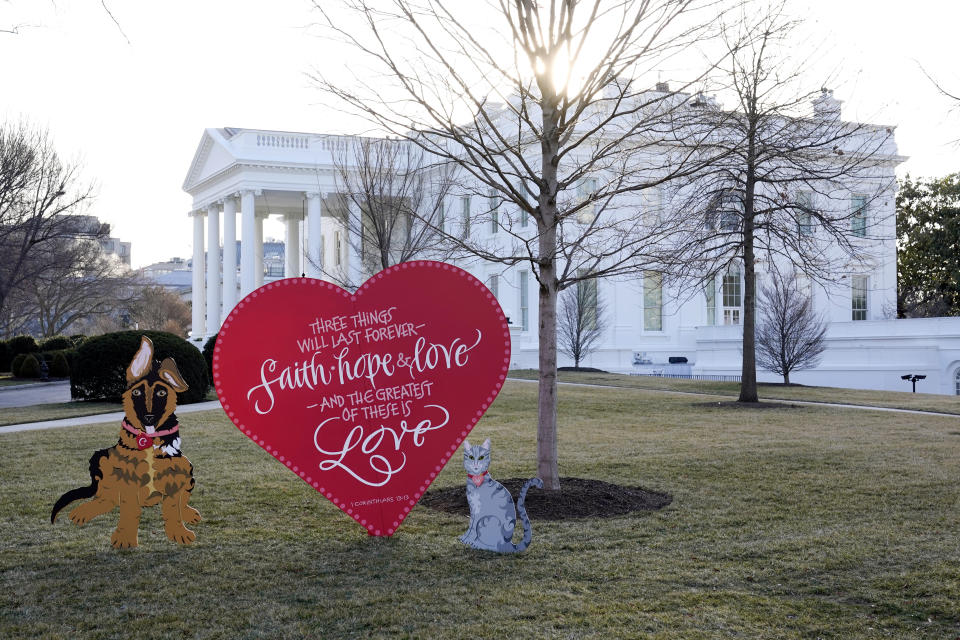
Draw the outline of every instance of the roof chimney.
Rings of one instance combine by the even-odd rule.
[[[670,91],[669,84],[666,82],[656,82],[656,91],[660,92],[669,93]]]
[[[838,100],[833,97],[833,91],[824,87],[821,90],[821,95],[812,101],[814,113],[816,117],[827,119],[839,119],[841,114],[841,107],[842,101]]]

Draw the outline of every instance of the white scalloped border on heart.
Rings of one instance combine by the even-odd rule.
[[[392,266],[379,272],[366,281],[352,294],[340,287],[329,282],[313,278],[286,278],[266,284],[247,295],[233,308],[220,327],[219,335],[225,336],[237,314],[263,292],[292,284],[307,284],[328,289],[341,295],[352,302],[374,281],[381,279],[387,274],[412,267],[437,268],[447,271],[456,271],[475,286],[486,290],[486,299],[495,309],[500,318],[505,344],[504,358],[497,381],[485,400],[470,421],[469,428],[463,425],[454,443],[428,475],[429,480],[424,482],[404,507],[398,517],[386,531],[387,536],[392,535],[404,520],[495,399],[501,390],[506,379],[511,359],[511,341],[507,319],[493,293],[477,278],[463,269],[442,262],[421,260],[407,262]],[[381,536],[384,532],[362,518],[318,482],[280,454],[262,439],[256,439],[251,429],[244,426],[228,403],[224,402],[220,393],[219,355],[220,341],[219,337],[214,349],[212,366],[215,390],[222,403],[223,410],[240,431],[324,496],[344,513],[366,529],[370,535]]]

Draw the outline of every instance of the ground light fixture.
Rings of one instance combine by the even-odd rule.
[[[916,383],[918,380],[922,380],[926,378],[926,375],[916,374],[906,374],[901,376],[901,379],[912,382],[912,389],[914,394],[916,391]]]

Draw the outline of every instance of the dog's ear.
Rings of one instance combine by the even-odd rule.
[[[189,387],[179,372],[175,362],[172,358],[168,357],[163,360],[158,371],[159,377],[173,388],[176,392],[181,393],[187,391]]]
[[[142,336],[140,347],[126,371],[126,378],[128,385],[141,378],[150,370],[154,350],[152,342],[148,337]]]

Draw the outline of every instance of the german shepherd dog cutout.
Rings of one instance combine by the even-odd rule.
[[[159,363],[153,360],[153,343],[144,335],[139,349],[126,371],[127,390],[121,395],[125,416],[122,422],[118,443],[114,446],[94,453],[89,462],[91,485],[67,491],[56,501],[51,514],[51,523],[55,522],[58,512],[73,501],[93,498],[74,508],[68,516],[79,527],[119,505],[119,522],[111,537],[111,545],[115,548],[137,547],[140,515],[143,507],[160,504],[167,537],[181,544],[191,544],[195,539],[195,533],[184,526],[201,520],[199,512],[187,504],[194,486],[193,467],[180,450],[182,442],[175,413],[177,393],[188,389],[172,358],[167,358]]]

